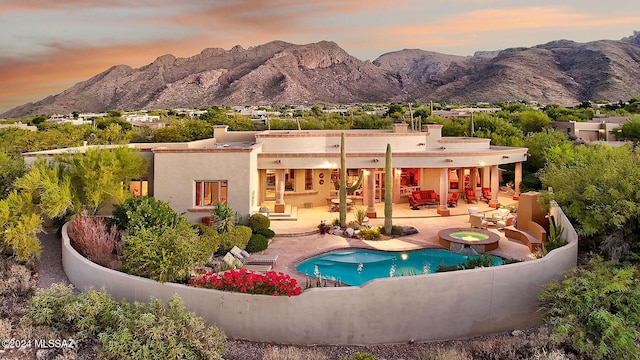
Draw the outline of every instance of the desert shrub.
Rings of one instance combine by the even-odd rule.
[[[375,240],[380,238],[380,232],[379,228],[362,228],[358,233],[358,237],[365,240]]]
[[[275,236],[275,232],[273,230],[269,229],[263,229],[256,231],[256,234],[259,234],[264,236],[265,238],[270,239],[274,237]]]
[[[539,295],[545,314],[546,321],[552,326],[554,334],[552,338],[555,342],[566,346],[584,357],[598,359],[637,359],[640,355],[640,345],[637,340],[640,336],[640,287],[637,283],[640,272],[636,267],[629,265],[622,266],[605,262],[599,257],[594,257],[586,267],[573,269],[562,282],[552,282]]]
[[[343,358],[343,360],[376,360],[376,358],[374,355],[367,353],[356,352],[353,356]]]
[[[267,238],[260,234],[253,234],[250,239],[246,247],[246,251],[250,253],[260,252],[261,251],[265,250],[268,246],[268,242]]]
[[[195,224],[194,227],[196,229],[197,233],[200,237],[200,240],[206,242],[210,243],[210,248],[212,254],[216,252],[220,246],[221,238],[217,231],[213,228],[204,224]]]
[[[124,243],[124,263],[122,269],[131,274],[150,278],[160,282],[168,282],[183,278],[189,274],[190,269],[204,265],[208,260],[213,251],[214,241],[203,241],[197,234],[194,228],[189,224],[185,222],[173,228],[166,228],[159,234],[144,228],[127,237]]]
[[[233,210],[226,203],[218,202],[214,205],[211,213],[213,220],[213,227],[220,233],[224,233],[229,231],[236,225],[236,221],[237,217]]]
[[[324,354],[318,351],[297,348],[289,346],[287,347],[271,347],[265,350],[263,357],[263,360],[328,360],[329,358]]]
[[[225,254],[235,246],[241,249],[245,249],[247,245],[252,234],[252,231],[248,226],[233,226],[228,232],[222,233],[220,234],[221,238],[221,243],[217,253],[220,254]]]
[[[117,302],[106,292],[93,290],[73,296],[72,287],[61,284],[55,284],[49,289],[40,291],[33,297],[29,311],[22,320],[25,325],[48,326],[61,330],[60,334],[67,334],[79,341],[80,348],[84,342],[100,339],[99,357],[105,359],[146,359],[151,358],[198,359],[221,359],[225,351],[224,345],[225,335],[215,327],[205,327],[203,321],[193,313],[185,311],[183,301],[176,295],[166,303],[153,298],[149,303],[128,303],[124,301]]]
[[[169,204],[151,197],[143,197],[139,198],[130,198],[125,201],[114,209],[113,213],[116,224],[119,229],[126,229],[130,235],[135,234],[139,231],[144,228],[156,233],[161,233],[165,228],[176,226],[179,222],[186,221],[182,218],[171,208]]]
[[[24,265],[16,262],[15,257],[7,258],[0,254],[0,319],[8,318],[22,312],[26,303],[31,297],[35,291],[36,287],[36,282],[32,275],[31,269]],[[5,337],[0,337],[1,339],[9,338],[10,336]]]
[[[257,213],[250,216],[248,221],[248,225],[252,230],[254,232],[261,230],[269,229],[270,225],[270,219],[266,216],[262,214],[258,213]]]
[[[114,256],[114,252],[121,253],[122,248],[119,239],[119,234],[115,224],[108,228],[104,219],[93,216],[89,216],[86,211],[83,211],[72,219],[68,230],[72,246],[90,260],[100,265],[113,268],[114,260],[117,260]]]
[[[422,353],[418,356],[417,360],[473,360],[472,356],[469,353],[466,349],[448,349],[438,348],[433,351]]]

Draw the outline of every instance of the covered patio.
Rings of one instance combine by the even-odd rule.
[[[483,201],[469,204],[462,199],[456,207],[450,208],[450,216],[441,216],[435,207],[412,210],[409,203],[393,204],[393,225],[412,226],[419,230],[417,234],[386,240],[376,240],[370,241],[327,234],[319,235],[318,226],[323,219],[329,225],[338,217],[338,213],[330,211],[329,207],[321,206],[310,208],[298,208],[296,220],[271,220],[271,227],[277,234],[264,254],[278,254],[278,260],[274,267],[274,271],[281,271],[291,275],[299,281],[304,281],[306,276],[296,271],[295,266],[302,260],[329,251],[342,248],[366,248],[390,251],[404,251],[428,248],[442,248],[438,241],[438,231],[447,228],[459,228],[470,227],[468,212],[469,207],[478,207],[479,213],[490,216],[498,211]],[[527,246],[516,240],[507,239],[502,231],[493,226],[489,226],[488,230],[500,236],[498,249],[486,253],[510,259],[530,260],[535,258]],[[499,192],[499,203],[506,207],[517,206],[518,202],[510,194]],[[384,224],[384,217],[369,220],[370,226],[380,226]],[[384,203],[377,203],[376,208],[377,214],[384,214]],[[354,219],[353,212],[348,212],[347,222]],[[367,207],[358,204],[355,209]]]

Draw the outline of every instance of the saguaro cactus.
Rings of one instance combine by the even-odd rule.
[[[346,218],[347,206],[346,201],[347,197],[346,174],[347,174],[346,163],[345,138],[344,131],[341,135],[341,140],[340,147],[341,151],[340,158],[340,176],[339,199],[339,221],[341,227],[346,227]]]
[[[384,214],[385,218],[384,223],[385,234],[391,234],[392,228],[392,212],[393,182],[391,146],[387,144],[385,160],[385,205]]]

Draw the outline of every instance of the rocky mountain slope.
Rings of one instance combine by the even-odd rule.
[[[179,58],[169,55],[160,56],[151,64],[135,69],[125,65],[115,66],[56,95],[12,109],[0,117],[15,117],[39,114],[66,113],[73,111],[102,111],[112,109],[150,109],[180,107],[205,107],[214,105],[298,104],[409,101],[444,101],[450,103],[497,102],[516,100],[534,100],[545,103],[574,104],[584,100],[624,100],[640,95],[640,32],[616,42],[606,40],[583,43],[561,40],[529,48],[516,48],[490,52],[479,52],[469,57],[449,55],[420,50],[403,50],[382,55],[373,62],[357,60],[334,43],[325,41],[306,45],[297,45],[276,41],[247,49],[237,46],[231,49],[206,49],[193,57]]]

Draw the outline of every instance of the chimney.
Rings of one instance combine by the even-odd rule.
[[[408,128],[408,124],[404,123],[393,123],[392,126],[393,132],[396,133],[406,133]]]

